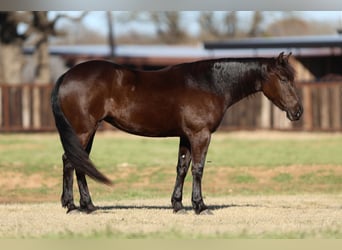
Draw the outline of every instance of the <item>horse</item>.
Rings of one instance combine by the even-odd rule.
[[[209,59],[175,65],[152,71],[136,70],[104,60],[94,60],[81,63],[71,68],[58,79],[51,93],[51,104],[55,122],[64,151],[63,158],[63,191],[61,197],[62,206],[67,209],[67,213],[76,209],[89,213],[97,209],[90,196],[86,179],[86,175],[104,184],[111,185],[111,181],[95,167],[89,156],[95,134],[100,124],[104,121],[123,131],[140,136],[153,137],[180,137],[176,171],[177,175],[171,199],[173,212],[180,213],[185,211],[182,202],[184,181],[191,162],[192,182],[192,207],[196,214],[211,213],[203,201],[202,192],[202,179],[206,156],[212,135],[217,129],[227,109],[235,103],[248,96],[261,91],[270,101],[287,114],[287,118],[292,121],[299,120],[304,110],[294,84],[295,71],[288,61],[291,54],[286,55],[282,52],[275,57]],[[73,176],[75,170],[80,197],[80,208],[75,205],[73,195]]]

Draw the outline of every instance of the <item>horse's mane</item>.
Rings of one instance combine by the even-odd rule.
[[[296,74],[296,72],[292,65],[290,63],[288,59],[284,59],[284,60],[280,62],[279,63],[275,57],[271,65],[271,72],[279,76],[285,76],[289,81],[293,82],[295,78]]]

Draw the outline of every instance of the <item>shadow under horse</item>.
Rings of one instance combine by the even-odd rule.
[[[56,125],[64,151],[63,160],[63,190],[61,200],[62,206],[67,208],[67,212],[77,209],[73,196],[73,175],[75,170],[80,194],[80,209],[86,212],[91,212],[97,209],[92,203],[87,184],[86,175],[100,182],[111,185],[111,181],[96,169],[89,157],[95,133],[101,122],[105,121],[122,130],[132,134],[151,137],[180,137],[176,180],[171,200],[174,213],[184,211],[182,200],[184,180],[192,160],[191,172],[193,177],[192,190],[192,207],[197,214],[209,212],[203,200],[201,186],[206,156],[212,133],[216,131],[226,111],[231,105],[248,96],[260,91],[279,108],[286,112],[288,118],[292,121],[298,120],[302,115],[303,109],[294,85],[295,71],[289,63],[289,56],[282,53],[274,58],[229,58],[206,60],[180,64],[153,71],[134,70],[111,62],[95,60],[82,63],[70,69],[59,78],[51,94],[51,103]]]

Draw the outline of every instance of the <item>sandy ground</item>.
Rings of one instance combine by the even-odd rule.
[[[96,202],[100,209],[92,214],[85,214],[78,212],[67,215],[58,203],[14,204],[0,204],[0,238],[43,237],[58,237],[67,235],[80,236],[93,236],[98,233],[103,236],[133,234],[180,235],[184,237],[215,237],[227,235],[231,237],[277,237],[277,235],[284,235],[290,237],[306,237],[323,238],[332,231],[334,235],[342,236],[342,194],[337,195],[313,195],[255,196],[239,196],[207,198],[206,200],[214,215],[195,215],[190,208],[190,202],[185,202],[187,209],[187,214],[173,214],[168,199],[123,200],[115,202]]]

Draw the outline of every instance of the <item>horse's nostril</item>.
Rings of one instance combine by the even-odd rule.
[[[296,117],[299,118],[300,118],[303,112],[303,107],[301,106],[298,110],[296,114]]]

